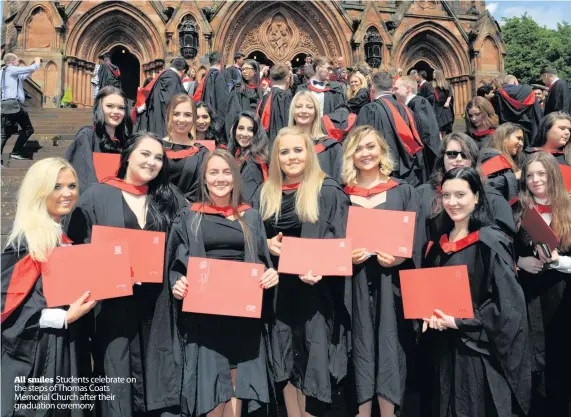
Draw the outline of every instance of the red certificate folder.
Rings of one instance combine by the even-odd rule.
[[[283,237],[281,252],[279,259],[278,272],[283,273],[302,275],[306,274],[311,270],[313,276],[346,276],[352,274],[352,248],[350,239],[313,239],[289,237]]]
[[[92,231],[92,243],[97,244],[101,243],[126,242],[129,248],[129,259],[132,275],[133,282],[150,283],[162,283],[164,272],[165,236],[164,232],[147,231],[94,225]]]
[[[263,275],[265,267],[261,264],[193,257],[190,256],[186,276],[189,284],[188,292],[183,301],[182,311],[187,312],[253,318],[261,318],[263,290],[260,286],[260,280]]]
[[[544,243],[548,245],[551,251],[552,251],[558,247],[560,242],[558,238],[550,227],[543,219],[538,211],[534,208],[529,208],[526,212],[522,220],[522,225],[530,236],[534,243]]]
[[[57,307],[71,304],[87,291],[92,291],[89,300],[100,300],[133,295],[128,248],[125,243],[117,244],[87,244],[72,246],[58,247],[53,250],[47,262],[42,263],[43,292],[47,303],[47,307]]]
[[[353,249],[365,248],[370,253],[375,254],[375,249],[393,256],[408,258],[412,257],[416,216],[415,212],[396,211],[388,210],[373,209],[351,206],[349,212],[346,237],[351,239]]]
[[[120,164],[120,154],[107,153],[101,152],[93,152],[93,160],[97,179],[100,183],[105,179],[111,177],[111,178],[116,177]]]
[[[210,151],[214,151],[216,146],[215,141],[216,140],[196,140],[195,143],[199,144],[205,147]]]
[[[415,319],[430,318],[435,308],[452,317],[469,319],[474,317],[467,267],[466,265],[406,270],[399,271],[405,319]]]

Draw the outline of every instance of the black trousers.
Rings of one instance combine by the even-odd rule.
[[[18,132],[17,125],[21,128],[17,139],[12,151],[15,154],[21,154],[22,151],[25,144],[34,132],[28,113],[23,109],[22,107],[18,113],[10,114],[2,114],[1,119],[1,152],[3,153],[5,145],[8,140],[14,133]]]

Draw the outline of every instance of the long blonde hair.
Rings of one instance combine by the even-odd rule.
[[[71,170],[77,181],[77,174],[69,162],[61,158],[52,157],[41,160],[33,164],[26,174],[19,190],[15,220],[6,247],[11,246],[16,249],[25,248],[34,260],[41,262],[46,261],[51,251],[57,246],[61,244],[62,234],[62,227],[59,222],[55,221],[48,212],[46,202],[50,193],[54,191],[59,173],[65,169]]]
[[[301,182],[296,194],[296,211],[301,221],[308,223],[316,223],[319,216],[319,197],[322,185],[326,176],[320,167],[314,147],[311,138],[298,127],[285,127],[280,130],[275,140],[270,159],[270,166],[268,179],[264,184],[261,191],[260,204],[260,210],[263,220],[267,220],[273,217],[277,223],[280,215],[282,199],[282,188],[284,176],[280,166],[279,153],[281,140],[287,136],[297,136],[302,138],[307,152],[304,171]]]
[[[343,157],[342,178],[345,185],[353,185],[357,183],[358,171],[353,161],[353,157],[359,144],[366,136],[370,134],[374,136],[381,150],[381,154],[379,164],[379,170],[381,174],[389,176],[393,169],[393,162],[391,158],[388,145],[381,133],[373,127],[369,125],[364,125],[353,129],[349,134],[343,144]]]
[[[447,79],[446,79],[442,70],[435,70],[433,75],[434,77],[433,85],[435,88],[437,87],[441,89],[446,91],[450,90],[450,85]]]
[[[349,82],[351,78],[351,77],[355,77],[359,79],[361,83],[360,87],[356,90],[358,91],[353,92],[351,87],[350,84],[347,88],[346,93],[347,100],[349,100],[355,96],[361,88],[367,88],[368,85],[367,80],[363,74],[358,71],[357,71],[349,75]]]
[[[288,126],[291,127],[296,126],[294,117],[295,107],[300,99],[305,98],[311,101],[315,109],[315,117],[312,124],[311,135],[311,140],[316,140],[324,136],[326,136],[323,131],[322,126],[322,113],[321,108],[319,103],[315,97],[310,91],[306,90],[302,90],[295,94],[293,98],[290,106],[288,122]]]

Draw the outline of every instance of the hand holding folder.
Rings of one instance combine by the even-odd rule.
[[[346,276],[352,274],[352,252],[350,239],[313,239],[289,237],[283,237],[278,267],[278,272],[306,276],[310,271],[313,278],[320,276]]]
[[[347,227],[347,238],[350,238],[354,248],[365,248],[369,254],[374,254],[378,251],[397,257],[411,258],[412,254],[416,217],[416,213],[410,212],[376,209],[371,209],[360,207],[350,206]]]
[[[93,152],[93,160],[96,176],[98,181],[101,182],[107,178],[112,178],[116,177],[120,164],[120,154],[109,153],[99,152]]]
[[[555,250],[559,245],[560,241],[551,228],[544,220],[539,212],[534,208],[529,208],[526,212],[522,219],[522,226],[530,236],[534,243],[542,243],[547,244],[551,251]]]

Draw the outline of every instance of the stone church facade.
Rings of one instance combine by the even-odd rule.
[[[35,56],[43,57],[42,67],[32,75],[32,87],[41,92],[43,107],[57,107],[64,92],[70,88],[77,107],[90,107],[93,102],[90,80],[99,54],[109,51],[121,69],[124,89],[131,98],[145,78],[167,66],[174,56],[184,55],[190,65],[198,69],[208,51],[222,51],[227,63],[231,63],[235,52],[240,51],[263,62],[280,64],[290,60],[295,67],[302,64],[305,56],[325,55],[334,58],[342,56],[346,66],[367,60],[373,66],[384,69],[402,68],[407,73],[411,68],[432,70],[441,69],[453,85],[456,99],[455,112],[459,115],[481,81],[490,80],[501,72],[506,51],[498,25],[486,10],[484,1],[399,1],[389,0],[367,1],[196,1],[89,1],[73,0],[69,1],[4,1],[2,44],[2,53],[15,52],[21,59],[21,65],[30,64]]]

